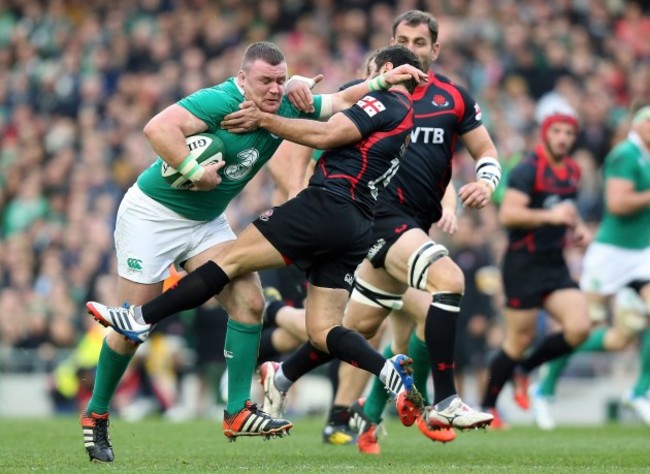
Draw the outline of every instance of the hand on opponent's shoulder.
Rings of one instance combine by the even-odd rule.
[[[254,102],[249,100],[241,103],[238,111],[226,115],[219,125],[224,129],[232,133],[243,133],[255,130],[261,127],[261,121],[264,114],[256,105]]]

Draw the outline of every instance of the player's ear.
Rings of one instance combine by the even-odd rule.
[[[437,42],[432,45],[431,58],[431,60],[434,61],[436,60],[440,52],[440,44]]]
[[[382,66],[380,73],[385,73],[393,69],[394,67],[393,63],[389,61]]]
[[[239,70],[237,76],[237,83],[240,87],[243,86],[244,83],[246,78],[246,74],[244,70]]]

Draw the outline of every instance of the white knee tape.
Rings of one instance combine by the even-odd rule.
[[[421,246],[409,257],[407,269],[408,275],[408,283],[410,287],[422,290],[426,289],[427,278],[429,267],[434,262],[443,257],[448,255],[448,250],[442,245],[432,241],[426,243]]]
[[[601,304],[597,303],[590,303],[588,306],[588,312],[592,323],[597,324],[605,322],[607,318],[607,310],[605,306]]]
[[[388,293],[364,281],[357,276],[355,279],[354,286],[350,299],[369,306],[393,310],[399,310],[403,307],[402,295]]]
[[[643,301],[633,289],[627,287],[618,291],[615,297],[614,310],[614,321],[616,325],[634,334],[638,333],[645,329],[647,325],[646,307]]]

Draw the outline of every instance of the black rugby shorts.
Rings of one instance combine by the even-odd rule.
[[[401,207],[380,202],[375,209],[375,216],[373,225],[372,240],[367,256],[368,259],[375,268],[384,268],[386,255],[391,246],[407,231],[414,228],[422,229],[427,234],[432,223],[427,219],[424,219],[414,216]]]
[[[327,288],[343,288],[351,291],[356,268],[366,254],[371,241],[371,231],[372,221],[363,215],[350,199],[320,188],[310,186],[293,199],[268,211],[252,223],[284,257],[287,264],[293,264],[307,273],[310,284]]]
[[[555,291],[570,288],[578,288],[578,284],[572,279],[562,253],[531,254],[523,252],[506,252],[502,267],[502,275],[506,299],[506,306],[515,309],[529,309],[542,307],[545,297]]]

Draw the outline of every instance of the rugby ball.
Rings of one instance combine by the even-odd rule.
[[[225,153],[225,147],[221,139],[215,135],[208,133],[199,133],[186,138],[186,143],[192,156],[196,159],[199,164],[203,166],[223,160]],[[161,170],[162,176],[171,187],[177,189],[189,189],[193,187],[193,183],[184,176],[175,168],[171,166],[163,160]]]

